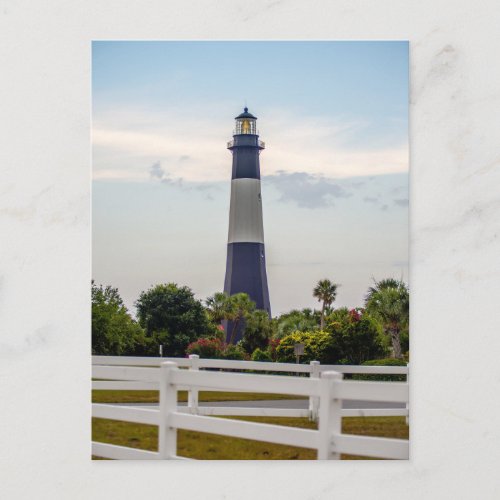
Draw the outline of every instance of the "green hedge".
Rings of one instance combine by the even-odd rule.
[[[381,375],[355,374],[351,376],[353,380],[380,381],[406,381],[406,375],[391,375],[387,374]],[[366,361],[361,365],[368,366],[406,366],[407,364],[404,360],[393,358],[385,358],[383,359],[379,359]]]
[[[267,350],[263,350],[259,348],[256,348],[253,352],[251,358],[252,362],[253,361],[273,362],[271,356]]]

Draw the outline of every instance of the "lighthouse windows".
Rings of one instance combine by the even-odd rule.
[[[256,134],[256,121],[253,119],[244,118],[246,119],[237,119],[236,122],[236,134]]]
[[[258,199],[260,203],[262,200],[260,191],[258,194]]]

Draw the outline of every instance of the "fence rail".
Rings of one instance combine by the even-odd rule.
[[[200,406],[195,408],[187,406],[183,407],[178,407],[178,412],[195,413],[200,415],[215,416],[245,416],[268,417],[290,417],[311,418],[311,413],[309,409],[291,408],[260,407],[224,406]],[[341,413],[342,417],[379,417],[408,416],[408,409],[404,408],[364,408],[346,409],[342,408]],[[113,414],[109,408],[102,410],[98,407],[104,406],[121,409],[126,408],[136,409],[136,407],[121,405],[94,403],[95,416],[101,418],[106,418],[120,420],[125,420],[124,416],[126,412],[117,412]],[[154,424],[154,422],[144,421],[143,423],[149,423]],[[143,411],[154,411],[145,408]]]
[[[160,458],[158,453],[149,451],[114,445],[97,442],[92,442],[92,454],[99,457],[111,459],[132,460],[156,460]]]
[[[92,356],[92,363],[94,367],[99,365],[108,366],[160,367],[161,364],[167,361],[175,362],[180,368],[191,368],[196,361],[199,369],[212,368],[241,371],[245,370],[292,373],[311,373],[316,370],[320,372],[323,371],[334,371],[345,374],[400,375],[408,375],[408,366],[373,366],[351,365],[321,365],[318,361],[313,361],[309,364],[301,364],[274,362],[246,361],[232,360],[208,359],[191,356],[187,358],[157,357],[137,357],[115,356]]]
[[[193,371],[202,370],[204,374],[208,373],[205,369],[229,370],[243,372],[247,371],[256,372],[284,373],[299,376],[304,375],[314,379],[320,378],[322,373],[326,371],[333,371],[345,374],[396,375],[404,375],[408,378],[409,371],[408,366],[368,366],[346,365],[322,365],[316,361],[312,361],[308,364],[299,364],[249,361],[206,359],[200,358],[196,355],[192,355],[187,358],[181,358],[98,356],[92,356],[93,369],[93,378],[109,380],[93,380],[91,388],[102,390],[159,390],[159,381],[148,379],[148,372],[131,370],[125,371],[123,377],[117,377],[105,376],[109,371],[100,371],[97,367],[110,367],[117,366],[133,368],[159,368],[161,364],[167,361],[175,362],[179,367],[188,369]],[[342,410],[343,416],[406,416],[408,421],[408,409],[394,408],[372,410],[365,409],[357,410]],[[196,388],[180,385],[178,390],[188,390],[188,406],[193,409],[198,409],[198,391],[215,391],[205,384]],[[315,421],[318,416],[318,396],[310,396],[309,401],[308,417]],[[223,410],[212,410],[219,415],[236,415],[235,410],[227,407]],[[233,386],[231,392],[253,392],[242,384],[237,387]],[[242,409],[242,415],[259,415],[258,410]],[[259,416],[272,416],[269,412],[262,409]],[[298,416],[303,416],[303,410],[295,410]],[[199,413],[204,414],[207,410],[199,409]],[[276,411],[275,416],[280,416],[280,412]],[[258,389],[260,393],[265,391]]]
[[[365,416],[386,414],[387,409],[360,410],[341,410],[342,399],[363,399],[373,401],[408,402],[408,384],[403,382],[362,382],[342,380],[343,375],[335,371],[318,371],[318,364],[301,365],[310,369],[311,378],[224,372],[210,372],[197,370],[206,366],[204,362],[218,360],[182,359],[182,366],[191,370],[180,369],[177,363],[160,358],[162,362],[158,369],[156,364],[142,365],[143,361],[139,360],[139,366],[133,365],[133,361],[126,360],[127,364],[104,365],[102,357],[94,363],[92,374],[94,378],[107,379],[92,382],[104,387],[108,384],[134,384],[137,388],[145,384],[154,384],[160,391],[159,409],[101,404],[92,404],[93,417],[112,419],[159,426],[158,453],[99,443],[92,443],[93,455],[116,459],[178,459],[177,452],[177,428],[294,446],[317,449],[317,459],[339,459],[342,452],[371,457],[398,459],[407,459],[409,454],[408,441],[345,435],[341,433],[341,418],[347,415]],[[216,390],[302,395],[310,399],[309,410],[297,410],[273,408],[198,407],[197,392],[205,388]],[[310,416],[315,413],[320,415],[318,429],[314,430],[235,420],[213,418],[219,415]],[[187,389],[191,395],[187,407],[179,407],[177,403],[177,391]],[[389,409],[392,414],[400,412],[407,415],[407,409]],[[285,370],[279,370],[290,372],[291,365]]]

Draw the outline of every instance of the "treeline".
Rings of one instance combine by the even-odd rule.
[[[133,319],[125,307],[117,289],[92,283],[92,354],[111,355],[158,356],[162,345],[163,356],[183,357],[189,354],[197,354],[205,358],[265,360],[295,362],[294,345],[298,343],[304,344],[303,362],[315,360],[328,364],[360,364],[369,360],[391,357],[401,359],[408,356],[409,346],[408,320],[409,316],[409,290],[404,282],[390,278],[374,283],[367,291],[363,308],[333,308],[339,286],[328,280],[320,280],[313,290],[313,294],[321,304],[321,311],[309,309],[293,310],[271,319],[265,311],[257,310],[247,294],[228,295],[217,292],[204,302],[196,299],[190,288],[172,283],[156,285],[141,293],[135,304],[137,311],[137,320]],[[225,332],[222,326],[223,320],[230,320],[234,329],[242,322],[245,326],[242,340],[234,344],[234,331]]]

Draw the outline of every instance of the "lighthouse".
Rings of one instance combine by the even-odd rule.
[[[240,293],[247,293],[258,309],[266,311],[270,317],[271,315],[266,269],[264,239],[259,155],[266,145],[259,138],[256,126],[256,117],[245,107],[244,112],[237,116],[233,138],[227,145],[232,154],[232,172],[228,240],[224,291],[229,295]],[[239,325],[232,341],[236,342],[242,338],[245,325]],[[231,335],[232,325],[230,321],[225,325],[228,342]]]

